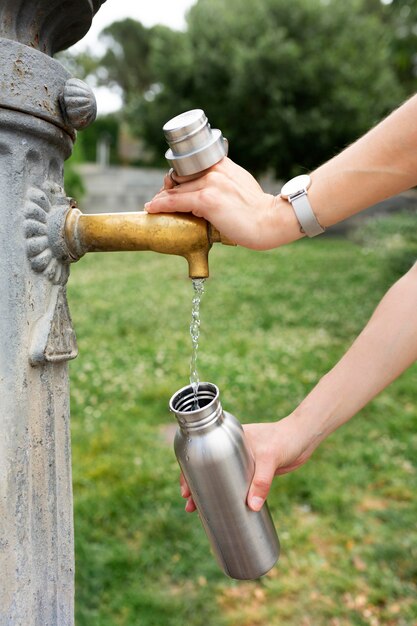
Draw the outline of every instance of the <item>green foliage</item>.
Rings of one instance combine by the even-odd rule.
[[[97,156],[97,146],[100,139],[105,137],[108,142],[110,149],[110,164],[119,164],[118,150],[118,146],[120,123],[120,114],[109,114],[98,117],[93,124],[78,134],[77,143],[81,145],[81,149],[83,154],[83,160],[89,162],[96,162]]]
[[[389,5],[389,18],[388,22],[393,31],[394,36],[392,45],[394,60],[398,75],[408,94],[413,94],[417,88],[417,62],[416,58],[417,38],[417,0],[393,0]]]
[[[417,621],[416,561],[417,471],[415,453],[417,439],[415,367],[406,373],[348,424],[331,436],[302,469],[275,479],[269,501],[282,543],[282,559],[269,575],[257,582],[235,582],[224,577],[214,561],[197,516],[185,514],[178,487],[178,470],[169,436],[174,423],[166,408],[170,395],[187,382],[191,343],[188,331],[191,312],[192,289],[184,259],[150,253],[89,254],[73,267],[68,294],[81,355],[71,365],[72,422],[76,541],[76,626],[286,626],[410,625]],[[219,384],[224,407],[234,412],[243,422],[275,420],[287,415],[342,354],[363,326],[388,285],[383,285],[379,252],[333,238],[321,238],[266,252],[214,246],[210,254],[211,274],[201,306],[200,377]]]
[[[83,148],[81,142],[77,142],[74,147],[71,157],[66,161],[64,169],[64,184],[66,195],[80,201],[85,193],[85,186],[81,175],[77,170],[77,165],[85,160]]]
[[[78,78],[85,79],[94,76],[101,71],[99,58],[89,48],[86,50],[75,54],[69,51],[65,51],[59,52],[56,56],[56,58],[70,73]]]
[[[391,31],[391,42],[392,58],[397,75],[407,94],[413,94],[417,88],[417,61],[416,57],[417,39],[417,0],[397,0],[385,1],[382,5],[380,0],[365,0],[365,7],[369,10],[374,12],[381,17],[386,26]]]
[[[388,4],[379,0],[353,0],[347,3],[336,0],[279,0],[198,0],[189,12],[186,32],[178,32],[162,26],[147,27],[129,18],[106,27],[101,36],[108,49],[101,58],[87,52],[72,58],[62,54],[60,59],[78,75],[88,77],[98,85],[115,86],[122,92],[126,117],[134,134],[144,138],[155,157],[154,164],[164,164],[165,145],[161,129],[166,120],[182,111],[196,107],[204,108],[212,124],[221,128],[230,141],[231,157],[256,174],[269,170],[283,178],[318,165],[370,128],[416,87],[415,46],[417,27],[417,0],[394,0]]]
[[[107,45],[107,49],[100,63],[104,71],[100,77],[100,83],[108,85],[116,84],[121,87],[127,103],[133,95],[141,94],[150,87],[153,81],[153,69],[149,60],[152,39],[159,27],[146,28],[139,22],[129,18],[113,23],[104,29],[100,37],[103,43]]]
[[[168,118],[191,107],[204,107],[213,125],[220,127],[230,140],[231,156],[256,174],[270,169],[282,179],[303,169],[310,169],[337,152],[365,131],[416,89],[417,0],[354,0],[348,3],[337,0],[233,0],[198,0],[189,12],[187,32],[178,32],[162,26],[148,28],[131,19],[115,22],[103,31],[102,40],[108,49],[101,58],[89,51],[73,56],[62,52],[58,58],[73,72],[99,85],[116,86],[123,96],[125,111],[133,132],[146,140],[155,157],[155,164],[164,164],[165,145],[160,128]]]
[[[270,168],[281,178],[300,171],[300,167],[310,169],[356,138],[378,120],[400,101],[402,93],[393,71],[390,56],[390,35],[377,16],[365,12],[361,3],[312,0],[219,0],[200,0],[191,9],[188,16],[188,30],[184,33],[174,33],[161,28],[152,39],[150,60],[153,75],[158,78],[158,89],[139,96],[135,107],[131,101],[131,122],[160,153],[162,149],[161,126],[170,116],[192,107],[203,107],[213,125],[221,128],[230,141],[231,156],[256,174]]]
[[[167,120],[183,111],[203,106],[201,100],[197,105],[194,95],[193,74],[195,70],[193,54],[187,34],[164,27],[159,27],[152,40],[152,53],[150,59],[153,69],[155,81],[152,87],[144,93],[133,94],[126,108],[126,116],[132,130],[137,135],[144,139],[148,147],[154,153],[155,165],[166,166],[164,155],[167,147],[162,132],[162,127]],[[206,103],[209,94],[206,94],[204,101]]]
[[[370,219],[350,235],[352,239],[380,257],[381,269],[385,280],[393,282],[405,273],[417,260],[417,232],[415,227],[416,215],[415,211],[402,211],[395,214],[386,215]]]

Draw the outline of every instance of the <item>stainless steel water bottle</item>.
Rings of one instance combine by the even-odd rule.
[[[253,456],[245,440],[242,426],[234,416],[222,410],[217,386],[211,383],[205,382],[199,384],[196,398],[192,385],[186,386],[175,393],[170,400],[170,409],[176,416],[179,426],[175,437],[174,448],[180,466],[189,486],[201,520],[219,564],[227,575],[236,579],[255,579],[268,572],[278,560],[280,548],[279,542],[267,504],[258,513],[249,509],[246,500],[255,467]]]

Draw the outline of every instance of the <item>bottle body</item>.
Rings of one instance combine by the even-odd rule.
[[[198,393],[198,409],[192,402],[193,389],[190,385],[173,396],[170,405],[179,423],[174,445],[176,456],[189,486],[202,523],[219,564],[228,576],[238,579],[254,579],[264,574],[272,568],[279,556],[279,542],[267,504],[258,513],[250,510],[246,501],[249,488],[255,469],[253,456],[245,440],[243,428],[234,416],[222,410],[217,387],[210,383],[200,383]]]

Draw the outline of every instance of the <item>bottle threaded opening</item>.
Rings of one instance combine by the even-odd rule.
[[[206,382],[199,382],[196,394],[193,386],[189,385],[181,389],[172,396],[169,405],[171,410],[176,414],[189,413],[193,413],[197,414],[211,405],[219,396],[219,390],[215,384]]]

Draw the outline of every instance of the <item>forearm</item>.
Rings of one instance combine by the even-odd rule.
[[[320,224],[325,227],[331,226],[385,199],[417,185],[417,126],[415,122],[417,118],[417,96],[414,96],[357,141],[311,173],[312,184],[308,193],[311,205]],[[276,228],[272,225],[268,232],[275,233],[276,239],[272,241],[274,235],[270,235],[272,246],[290,242],[300,237],[299,225],[294,216],[289,213],[288,201],[277,198],[277,221]]]
[[[381,301],[367,325],[346,353],[330,372],[323,377],[317,385],[293,413],[293,418],[299,423],[299,427],[310,432],[315,447],[333,431],[348,420],[414,362],[417,358],[417,266],[415,266],[390,289]]]
[[[346,218],[365,208],[407,189],[417,184],[417,96],[414,96],[374,128],[356,142],[312,173],[313,184],[309,193],[312,205],[320,222],[325,226],[329,226]]]

